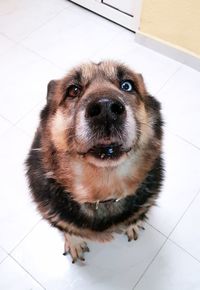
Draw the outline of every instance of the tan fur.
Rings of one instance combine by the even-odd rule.
[[[51,134],[51,138],[57,149],[57,150],[61,152],[66,150],[66,146],[67,142],[66,137],[66,131],[68,126],[67,125],[69,121],[68,120],[62,111],[59,109],[56,113],[54,117],[52,119],[50,125]]]

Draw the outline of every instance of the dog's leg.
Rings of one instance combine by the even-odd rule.
[[[84,253],[87,252],[89,252],[89,249],[86,242],[80,237],[68,234],[69,233],[64,233],[65,240],[64,249],[64,255],[70,254],[72,258],[72,263],[75,263],[78,259],[82,261],[85,261],[84,257]]]
[[[137,240],[139,235],[139,231],[140,229],[144,230],[145,228],[143,226],[143,222],[141,221],[139,221],[127,227],[126,231],[125,229],[125,234],[127,235],[128,239],[129,242],[133,240]]]

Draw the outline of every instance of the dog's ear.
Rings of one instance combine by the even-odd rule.
[[[139,73],[138,76],[143,83],[144,81],[143,75]]]
[[[53,80],[52,80],[48,83],[47,90],[47,104],[50,100],[51,102],[51,100],[55,93],[57,84],[57,81]]]
[[[142,75],[143,74],[138,73],[137,76],[138,84],[138,88],[141,96],[144,98],[144,97],[147,93],[146,88],[144,81],[144,79]]]

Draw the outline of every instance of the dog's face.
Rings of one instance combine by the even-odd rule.
[[[133,193],[142,181],[160,152],[162,131],[162,124],[159,103],[146,92],[142,77],[120,63],[109,61],[97,64],[91,63],[82,65],[70,71],[63,79],[50,82],[48,86],[47,103],[41,114],[41,124],[40,122],[42,160],[47,177],[53,178],[64,186],[78,202],[91,202],[113,198],[120,198]]]
[[[141,131],[141,125],[147,121],[147,113],[145,107],[145,101],[146,93],[142,77],[123,65],[115,62],[108,61],[97,64],[91,63],[85,64],[72,70],[63,80],[50,82],[48,90],[48,100],[51,110],[50,118],[51,138],[57,150],[69,153],[73,155],[82,156],[86,162],[90,163],[99,167],[116,166],[127,158],[127,153],[137,147],[140,141],[142,142],[145,137],[140,135],[146,134],[147,128]]]

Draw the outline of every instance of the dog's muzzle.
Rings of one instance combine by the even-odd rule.
[[[96,140],[96,145],[91,148],[88,153],[92,155],[97,158],[106,159],[115,159],[120,157],[124,152],[122,144],[122,138],[126,116],[126,110],[125,106],[123,102],[117,98],[105,97],[100,98],[92,101],[87,105],[85,117],[91,130],[93,135]]]

